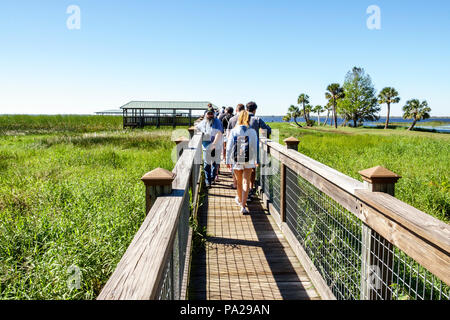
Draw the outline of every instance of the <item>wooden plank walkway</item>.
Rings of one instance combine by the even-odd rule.
[[[260,199],[255,199],[249,206],[250,215],[242,215],[234,199],[236,192],[230,188],[232,181],[231,172],[222,164],[220,177],[220,181],[208,190],[208,194],[198,213],[199,225],[207,227],[207,243],[204,249],[194,253],[192,260],[189,294],[189,299],[196,300],[239,300],[320,299],[305,271],[269,213],[263,208]]]

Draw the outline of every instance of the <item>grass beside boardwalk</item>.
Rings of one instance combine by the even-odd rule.
[[[171,152],[173,145],[170,129],[112,130],[117,117],[110,117],[102,124],[95,123],[98,117],[86,118],[86,125],[57,123],[53,134],[52,124],[54,119],[49,119],[50,127],[33,121],[32,126],[48,133],[42,134],[23,134],[30,131],[30,126],[25,124],[23,130],[15,126],[15,136],[8,127],[9,135],[0,135],[0,299],[94,299],[108,279],[140,226],[145,216],[144,186],[140,180],[141,176],[155,167],[172,168]],[[69,284],[76,285],[76,270],[70,266],[76,266],[80,271],[80,289],[70,290]],[[90,132],[101,127],[106,131]],[[0,116],[0,123],[5,123],[5,119]]]
[[[362,181],[358,171],[380,165],[402,176],[396,186],[396,197],[405,202],[448,223],[450,222],[450,135],[426,132],[410,132],[403,130],[340,127],[336,129],[329,127],[297,128],[287,123],[270,123],[271,127],[280,130],[280,143],[285,144],[281,141],[290,136],[296,137],[300,140],[299,151],[304,154],[354,178]]]

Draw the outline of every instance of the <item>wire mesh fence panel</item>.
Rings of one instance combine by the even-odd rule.
[[[280,163],[276,158],[272,157],[271,156],[272,182],[272,195],[271,200],[274,207],[277,211],[279,214],[280,212],[280,192],[281,188],[280,187]]]
[[[286,167],[286,222],[289,227],[305,250],[313,263],[337,299],[347,300],[360,298],[361,271],[361,221],[335,201],[298,175],[290,169]]]
[[[337,299],[343,300],[356,299],[371,299],[375,300],[388,299],[402,300],[407,299],[449,299],[449,287],[435,276],[398,248],[394,246],[334,200],[290,169],[286,167],[286,222],[302,246],[328,286]]]
[[[372,258],[370,267],[372,272],[368,275],[372,277],[371,281],[374,288],[368,298],[375,300],[389,299],[398,300],[449,300],[450,290],[449,286],[435,276],[400,249],[394,246],[377,233],[372,231],[371,236],[371,246],[370,250]]]
[[[272,157],[268,153],[264,151],[264,166],[262,174],[263,184],[263,190],[264,194],[268,197],[269,200],[273,198],[273,192],[272,179],[271,168],[272,162],[271,164]]]
[[[183,197],[183,204],[181,208],[180,216],[178,222],[177,229],[172,246],[172,250],[165,268],[164,275],[160,287],[160,292],[158,296],[158,300],[178,300],[182,298],[180,295],[182,287],[185,264],[187,256],[187,250],[189,230],[189,219],[191,211],[191,194],[188,187]]]
[[[167,258],[167,262],[165,266],[162,280],[158,296],[158,300],[173,300],[174,298],[173,285],[173,274],[172,261],[173,257],[171,254],[168,260]]]
[[[191,211],[190,198],[189,192],[186,192],[183,205],[181,211],[178,227],[178,259],[179,263],[178,272],[178,282],[176,283],[178,287],[177,292],[176,299],[181,299],[180,295],[183,279],[186,258],[187,256],[187,251],[189,228],[189,219]]]

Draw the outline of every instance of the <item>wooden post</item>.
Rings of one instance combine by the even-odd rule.
[[[282,222],[286,222],[286,167],[284,163],[280,161],[280,217]]]
[[[181,136],[175,140],[177,152],[177,161],[181,156],[182,154],[184,149],[187,148],[189,141],[189,139],[183,136]]]
[[[361,300],[392,300],[392,288],[390,287],[392,279],[393,257],[393,245],[365,224],[363,224],[362,231],[362,259],[361,282]],[[360,171],[359,173],[364,181],[364,186],[369,190],[373,192],[383,192],[395,196],[395,184],[401,177],[385,168],[380,166]]]
[[[196,128],[193,126],[191,126],[188,130],[189,132],[189,136],[191,140],[195,134]]]
[[[144,183],[146,188],[145,196],[146,200],[146,214],[148,214],[157,197],[163,194],[170,194],[172,191],[172,182],[176,175],[170,171],[162,168],[157,168],[144,175],[141,179]]]
[[[290,136],[292,137],[287,138],[283,140],[285,142],[287,149],[291,149],[297,151],[298,151],[299,140],[294,137]]]

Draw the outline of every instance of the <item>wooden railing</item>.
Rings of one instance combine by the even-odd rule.
[[[296,151],[299,140],[286,139],[287,147],[261,137],[258,182],[264,204],[269,210],[307,272],[319,294],[326,299],[449,299],[450,289],[450,226],[395,198],[395,183],[400,177],[386,170],[371,170],[361,172],[364,183],[349,177]],[[191,139],[177,141],[188,145],[177,147],[179,158],[172,172],[168,174],[170,184],[149,175],[142,177],[147,187],[146,195],[148,215],[110,278],[97,299],[185,299],[189,274],[190,248],[192,233],[189,223],[191,203],[197,203],[200,177],[201,149],[202,134],[195,134],[191,129]]]
[[[287,147],[263,138],[260,142],[260,155],[262,164],[259,170],[259,186],[264,202],[301,261],[322,297],[326,299],[448,299],[450,280],[450,226],[394,197],[395,183],[400,177],[382,168],[362,172],[364,183],[347,176],[298,152],[296,139],[286,139]]]
[[[195,134],[188,142],[187,148],[178,149],[183,151],[178,154],[179,158],[172,172],[168,177],[164,177],[164,171],[158,171],[159,177],[148,174],[142,178],[147,188],[147,216],[110,278],[105,285],[97,299],[102,300],[125,300],[166,299],[172,300],[185,299],[188,279],[192,230],[188,223],[191,212],[191,203],[196,201],[198,194],[200,177],[201,149],[202,134]]]

